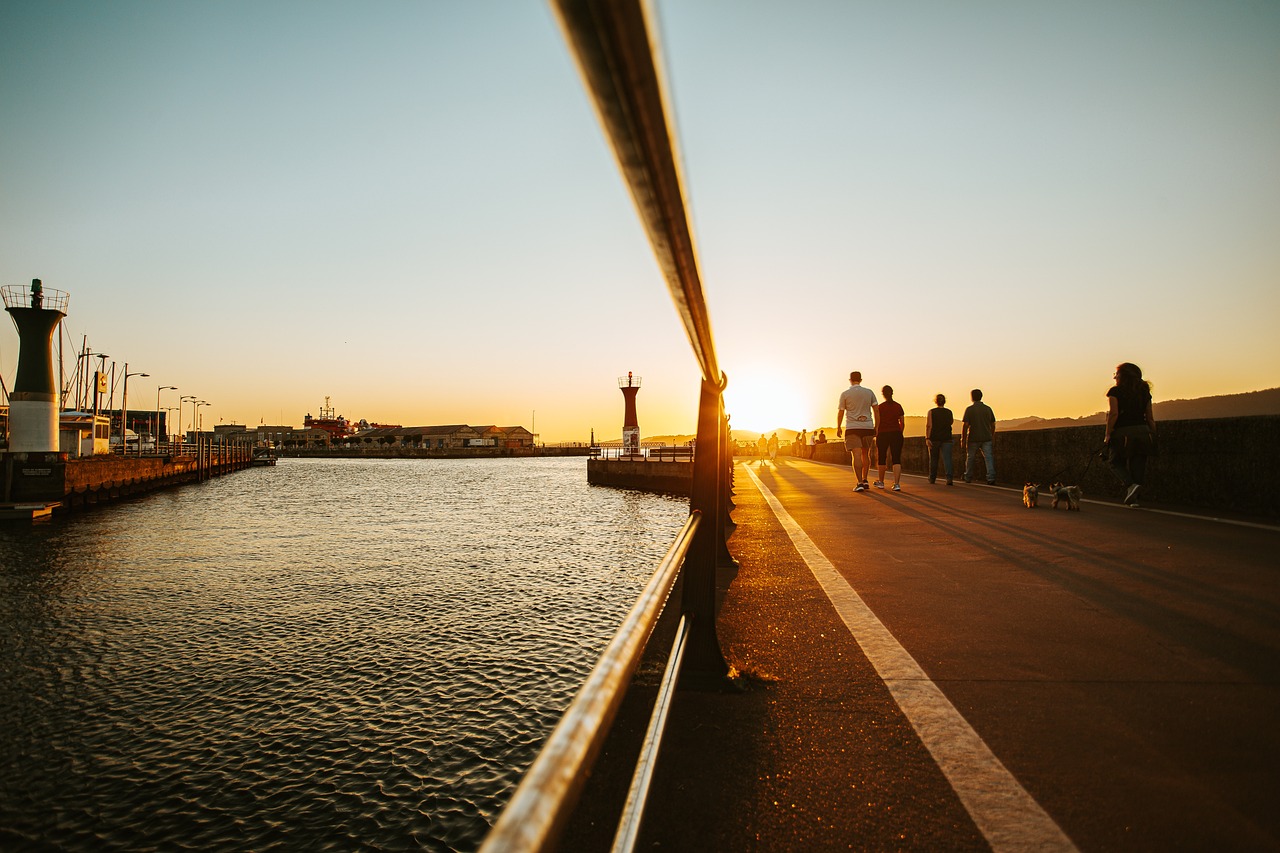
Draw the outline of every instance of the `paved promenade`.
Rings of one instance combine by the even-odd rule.
[[[1280,850],[1280,531],[1086,501],[1081,512],[1022,507],[1019,490],[903,477],[903,492],[852,493],[852,472],[840,466],[784,459],[739,464],[736,475],[737,531],[729,545],[742,567],[726,584],[719,629],[727,659],[747,676],[743,694],[681,691],[672,714],[641,848],[675,850],[963,850],[967,849],[1194,850]]]

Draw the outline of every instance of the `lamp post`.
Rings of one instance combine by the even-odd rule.
[[[177,386],[159,386],[157,389],[157,395],[156,412],[152,430],[153,441],[155,444],[155,451],[159,453],[158,432],[158,417],[160,409],[160,393],[164,390],[177,390]]]
[[[137,376],[148,377],[149,373],[139,372],[129,373],[127,361],[124,366],[124,374],[122,394],[122,445],[123,455],[127,455],[127,394],[128,378],[131,376]],[[139,454],[141,456],[141,439],[139,435]]]
[[[180,399],[178,410],[179,418],[178,440],[180,451],[184,441],[184,436],[182,428],[183,413],[182,408],[183,403],[189,400],[193,402],[198,398],[193,395],[183,395]]]
[[[99,409],[99,395],[105,373],[105,360],[110,357],[107,354],[95,353],[93,357],[100,359],[100,369],[95,373],[92,390],[93,402],[92,412],[94,419],[94,434],[96,439],[96,419]]]
[[[198,435],[202,432],[202,416],[198,416],[198,424],[196,419],[193,419],[193,427],[196,431]],[[198,412],[199,407],[203,407],[211,405],[209,402],[201,400],[195,403],[195,411]]]

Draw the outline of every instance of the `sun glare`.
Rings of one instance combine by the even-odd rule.
[[[793,382],[781,376],[764,374],[749,374],[731,381],[725,391],[725,404],[734,430],[745,430],[755,432],[771,431],[779,428],[798,429],[807,426],[805,422],[806,403]]]

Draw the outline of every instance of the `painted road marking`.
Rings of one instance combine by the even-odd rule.
[[[840,616],[937,763],[993,851],[1075,851],[1077,847],[1007,769],[905,649],[901,645],[752,470],[743,465]]]

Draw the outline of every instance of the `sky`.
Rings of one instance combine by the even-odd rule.
[[[0,2],[0,284],[26,287],[33,278],[71,295],[63,336],[67,370],[83,339],[129,380],[130,408],[177,404],[180,395],[206,400],[202,423],[294,424],[329,403],[348,419],[401,424],[523,424],[548,443],[620,436],[623,407],[616,380],[631,370],[643,380],[637,406],[643,435],[693,432],[700,379],[693,355],[551,8],[533,0],[469,2]],[[1078,416],[1102,410],[1117,362],[1139,363],[1161,401],[1278,387],[1280,379],[1280,2],[1203,2],[777,2],[685,0],[654,5],[702,275],[734,427],[752,430],[830,426],[850,369],[876,390],[889,383],[909,414],[924,414],[939,391],[960,407],[977,386],[1000,418]],[[0,374],[11,387],[20,346],[11,323],[0,328]]]

